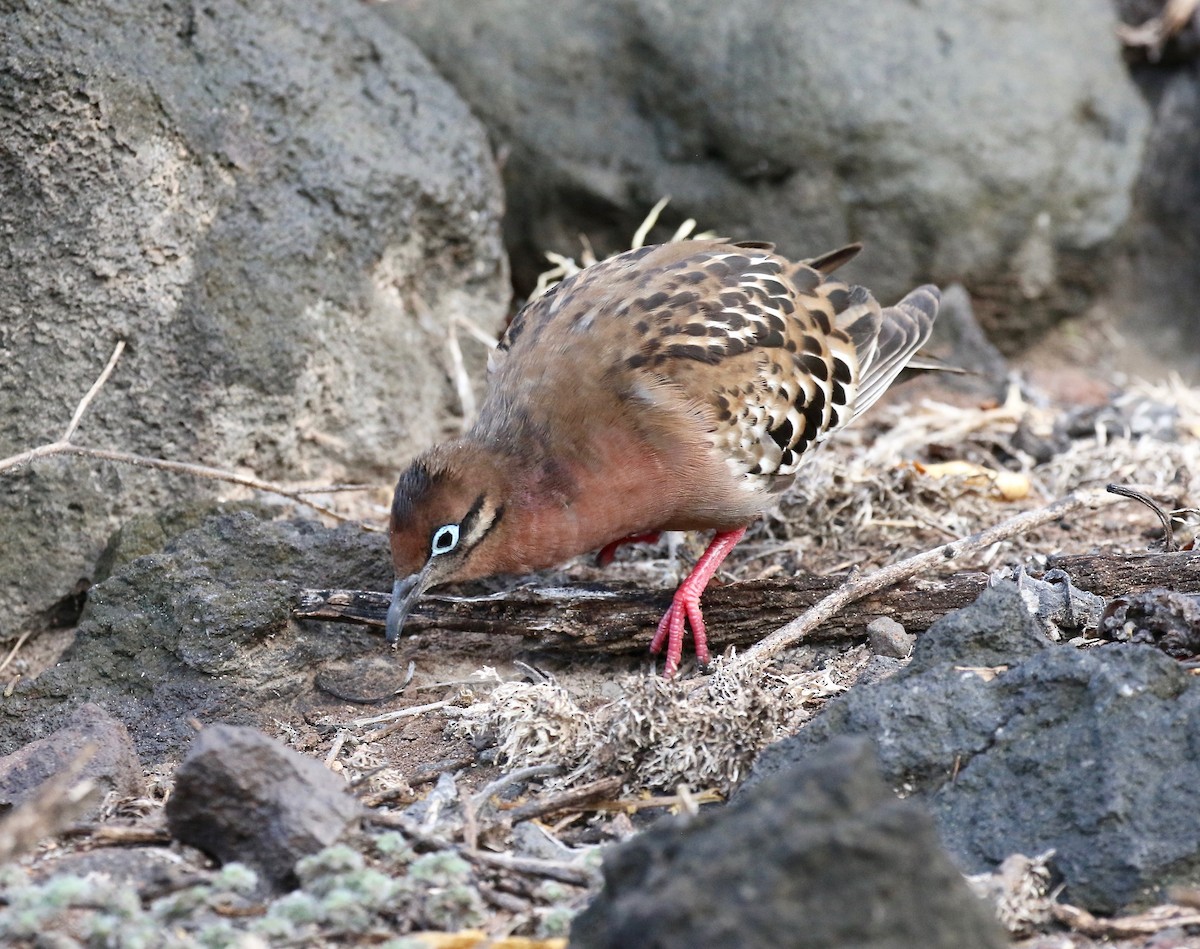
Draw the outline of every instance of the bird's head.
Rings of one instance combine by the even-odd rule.
[[[481,543],[490,538],[495,542],[497,529],[504,519],[508,494],[504,466],[479,447],[455,441],[430,449],[411,464],[398,481],[392,506],[389,532],[392,557],[397,577],[387,618],[386,641],[394,643],[412,606],[425,590],[440,583],[477,577],[491,572],[479,555]]]

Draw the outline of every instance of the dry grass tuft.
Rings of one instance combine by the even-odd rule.
[[[1017,853],[1005,859],[995,873],[970,876],[966,879],[978,896],[988,901],[994,908],[998,919],[1010,934],[1017,936],[1031,936],[1051,923],[1054,897],[1051,893],[1049,861],[1055,853],[1051,850],[1032,858]]]
[[[852,685],[870,654],[861,646],[829,665],[785,673],[752,674],[724,669],[718,659],[705,691],[690,690],[687,683],[650,676],[629,676],[620,681],[620,698],[587,711],[552,677],[538,683],[502,682],[491,668],[480,673],[498,684],[457,716],[446,726],[451,737],[494,740],[498,765],[509,769],[556,763],[567,773],[550,783],[568,787],[608,773],[625,775],[627,793],[676,789],[679,785],[728,792],[743,778],[760,749],[790,732],[833,697]]]

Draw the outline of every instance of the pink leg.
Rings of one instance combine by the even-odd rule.
[[[603,547],[597,556],[596,565],[600,567],[606,567],[612,562],[619,547],[629,544],[638,543],[657,543],[662,533],[658,531],[630,535],[609,543]]]
[[[691,626],[697,660],[701,666],[707,666],[710,659],[703,616],[699,605],[702,593],[724,560],[745,534],[745,527],[732,531],[717,533],[686,579],[682,582],[674,595],[672,603],[660,622],[650,648],[652,653],[659,653],[665,641],[667,648],[663,675],[669,679],[677,673],[682,656],[685,619]]]

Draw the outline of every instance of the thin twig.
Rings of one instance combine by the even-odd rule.
[[[557,764],[544,764],[524,767],[502,775],[485,786],[482,790],[471,796],[463,798],[464,823],[463,830],[464,842],[470,850],[476,849],[478,841],[478,813],[490,799],[508,786],[526,781],[531,778],[555,774],[562,769]]]
[[[501,813],[507,822],[514,824],[566,810],[588,810],[588,805],[599,799],[607,798],[619,792],[624,780],[622,775],[612,775],[565,791],[551,793],[510,808],[501,807]]]
[[[433,850],[455,850],[458,846],[443,836],[423,828],[418,822],[403,814],[389,811],[367,810],[363,815],[363,822],[398,830],[415,843]]]
[[[61,442],[69,442],[74,434],[92,401],[106,383],[125,349],[125,340],[118,340],[105,368],[79,403],[66,429],[60,439]]]
[[[687,804],[698,805],[724,802],[727,797],[717,790],[711,788],[700,792],[689,793],[686,800],[682,794],[677,794],[639,798],[620,798],[597,803],[593,808],[599,811],[632,812],[655,808],[684,808]]]
[[[480,883],[476,885],[481,896],[495,907],[513,914],[528,913],[533,909],[530,901],[511,893],[504,892],[484,884]],[[482,947],[498,945],[490,940],[486,940],[476,944]]]
[[[309,487],[297,487],[292,489],[299,495],[333,493],[358,492],[375,490],[380,486],[373,484],[350,484],[341,484],[321,485]]]
[[[339,756],[343,747],[350,735],[345,728],[339,728],[324,763],[326,768],[331,769]]]
[[[1164,551],[1170,553],[1177,549],[1174,539],[1171,518],[1155,501],[1146,494],[1129,486],[1118,484],[1108,484],[1106,490],[1111,494],[1138,501],[1151,510],[1159,518],[1164,534]]]
[[[1086,910],[1067,904],[1053,903],[1050,907],[1051,914],[1056,922],[1084,935],[1104,939],[1124,939],[1155,934],[1167,929],[1177,929],[1200,925],[1200,914],[1186,908],[1168,905],[1156,907],[1145,913],[1131,916],[1108,918],[1097,917]]]
[[[446,700],[418,706],[413,706],[371,717],[352,720],[349,724],[353,727],[358,728],[421,714],[427,712],[445,708],[453,704],[450,700]]]
[[[580,864],[508,855],[476,850],[456,844],[440,835],[423,829],[417,822],[402,814],[376,811],[369,811],[364,814],[364,822],[399,830],[414,843],[435,850],[448,850],[458,854],[472,863],[525,875],[544,877],[583,887],[596,886],[600,881],[599,871]]]
[[[0,661],[0,673],[11,663],[27,640],[32,634],[34,630],[31,628],[22,633],[17,640],[15,644],[3,661]]]
[[[466,859],[477,864],[527,875],[539,876],[557,880],[561,882],[582,887],[596,886],[601,880],[599,871],[579,864],[525,857],[519,857],[507,854],[476,850],[463,847],[458,850],[459,854]]]
[[[8,814],[0,825],[0,866],[30,850],[43,840],[60,833],[85,810],[97,795],[95,782],[80,776],[97,752],[97,743],[89,742],[78,750],[70,762],[57,774],[43,783],[35,793]]]
[[[443,772],[460,770],[471,767],[475,762],[474,756],[469,757],[463,756],[461,757],[452,757],[419,765],[410,773],[404,776],[406,782],[411,788],[436,781]]]
[[[125,340],[118,340],[105,367],[76,406],[72,417],[63,434],[57,441],[34,448],[14,456],[0,460],[0,472],[23,465],[37,458],[62,453],[67,446],[91,403],[109,378],[125,348]]]
[[[89,845],[102,846],[123,846],[166,845],[171,843],[172,837],[167,829],[147,826],[125,826],[88,822],[73,825],[62,832],[63,837],[85,837]]]
[[[92,448],[68,443],[58,443],[58,450],[47,454],[71,454],[199,477],[248,487],[287,498],[340,522],[357,522],[356,518],[350,517],[306,498],[303,493],[288,489],[281,485],[207,466],[191,463],[174,461],[126,452]],[[367,523],[361,523],[364,530],[375,532],[383,531],[381,527]],[[4,471],[4,464],[0,461],[0,471]]]
[[[182,474],[239,485],[287,498],[340,522],[356,522],[355,518],[349,517],[323,505],[316,504],[304,496],[309,493],[316,493],[314,489],[293,490],[278,484],[203,465],[169,460],[126,452],[80,446],[71,441],[89,407],[110,377],[125,348],[125,342],[119,339],[105,367],[78,404],[62,436],[57,440],[0,460],[0,473],[20,467],[37,459],[57,455],[74,455]],[[369,531],[381,531],[380,526],[364,523],[362,527]],[[359,486],[336,486],[336,490],[357,490]]]
[[[878,570],[852,578],[794,620],[769,635],[724,666],[727,671],[744,672],[767,661],[781,651],[795,644],[853,602],[948,562],[981,552],[996,543],[1009,539],[1078,511],[1097,508],[1118,500],[1107,491],[1089,490],[1072,494],[1046,507],[1024,512],[966,538],[939,546]]]

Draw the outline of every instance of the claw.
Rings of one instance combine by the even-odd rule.
[[[650,647],[651,652],[657,654],[666,644],[666,652],[663,675],[670,679],[677,673],[682,659],[685,621],[691,627],[696,657],[701,667],[707,667],[710,661],[705,624],[700,606],[700,600],[704,590],[724,560],[744,535],[745,527],[733,531],[718,532],[686,578],[675,592],[672,603],[660,621]]]

